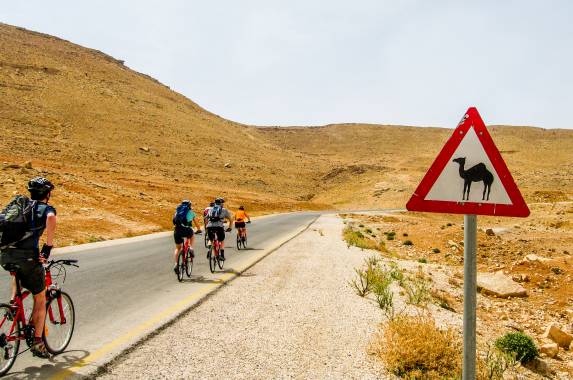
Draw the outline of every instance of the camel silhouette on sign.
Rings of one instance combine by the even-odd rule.
[[[460,165],[459,172],[460,177],[464,179],[464,186],[462,200],[469,200],[470,190],[472,182],[478,182],[483,181],[484,185],[483,191],[482,200],[489,200],[491,185],[494,180],[493,174],[489,171],[487,169],[484,163],[479,163],[467,170],[464,169],[466,157],[460,157],[452,160]]]

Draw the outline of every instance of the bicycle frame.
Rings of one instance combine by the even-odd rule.
[[[14,304],[13,308],[16,310],[10,330],[9,334],[6,338],[7,342],[26,339],[26,326],[32,324],[30,320],[26,321],[25,309],[23,303],[26,298],[31,295],[30,291],[26,290],[22,292],[22,288],[16,272],[10,272],[12,276],[14,276],[16,284],[16,294],[14,300]],[[46,304],[56,297],[62,325],[66,323],[65,314],[63,309],[62,300],[59,296],[59,288],[49,288],[54,284],[49,266],[46,270],[45,280],[46,284]],[[50,322],[55,323],[54,312],[50,306],[47,311],[47,318],[50,318]],[[20,323],[20,334],[17,336],[13,336],[17,323]],[[4,316],[0,323],[0,325],[4,324],[8,316]]]

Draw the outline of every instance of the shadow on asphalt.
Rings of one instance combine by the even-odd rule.
[[[10,372],[2,378],[7,379],[45,379],[48,373],[53,375],[61,371],[66,372],[67,369],[73,367],[79,363],[90,354],[88,351],[82,350],[74,350],[72,351],[67,351],[51,358],[47,360],[45,359],[36,359],[39,364],[44,363],[38,366],[30,366],[21,371],[15,372]],[[74,374],[78,376],[70,371],[70,375]]]

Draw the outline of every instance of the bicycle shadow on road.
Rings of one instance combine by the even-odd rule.
[[[35,359],[39,363],[44,363],[39,366],[30,366],[20,371],[14,372],[10,372],[2,378],[7,379],[44,379],[56,375],[62,371],[69,372],[69,375],[75,375],[77,379],[78,375],[68,370],[70,368],[74,367],[84,359],[90,355],[90,352],[83,350],[70,350],[46,360],[44,359]]]

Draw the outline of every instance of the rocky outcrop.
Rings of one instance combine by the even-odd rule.
[[[500,272],[495,273],[478,273],[477,280],[477,287],[483,294],[492,295],[500,298],[519,297],[527,297],[527,290],[509,277]]]
[[[545,339],[549,339],[565,349],[569,349],[569,348],[573,341],[573,335],[566,332],[561,329],[558,323],[552,323],[547,326],[544,334],[541,337]]]

